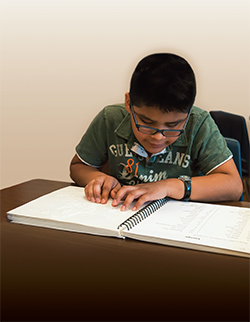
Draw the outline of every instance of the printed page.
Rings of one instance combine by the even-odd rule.
[[[65,224],[75,224],[71,227],[76,227],[82,225],[86,227],[95,227],[96,229],[91,229],[91,232],[99,233],[103,229],[111,230],[115,232],[115,235],[119,235],[117,228],[120,223],[121,223],[133,214],[132,209],[125,212],[120,211],[120,206],[114,207],[111,206],[111,199],[105,205],[93,203],[87,200],[84,192],[84,188],[69,186],[43,196],[24,205],[14,209],[8,213],[9,219],[21,223],[25,220],[26,224],[28,219],[33,219],[28,221],[34,225],[46,226],[46,220],[52,229],[56,225],[60,229],[66,228]],[[53,222],[53,224],[48,222]]]
[[[128,232],[124,232],[124,235],[132,238],[136,235],[139,240],[141,236],[147,236],[157,242],[166,243],[161,240],[171,240],[182,242],[221,248],[250,253],[250,208],[235,207],[189,202],[171,201],[164,206],[138,225],[137,225]],[[149,241],[147,237],[145,240]]]

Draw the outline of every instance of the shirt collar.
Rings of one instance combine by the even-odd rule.
[[[126,140],[129,140],[131,133],[133,133],[131,122],[131,118],[129,113],[127,113],[124,118],[123,118],[121,122],[115,130],[114,132],[120,137]]]

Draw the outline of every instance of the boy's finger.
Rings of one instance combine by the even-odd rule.
[[[144,204],[144,203],[148,201],[146,197],[145,196],[144,194],[142,197],[138,199],[138,200],[133,207],[132,210],[135,211],[139,210]]]
[[[121,188],[121,186],[118,182],[117,185],[112,189],[110,193],[111,197],[111,198],[115,199],[118,192]]]
[[[93,195],[96,203],[100,203],[101,201],[101,197],[102,183],[98,181],[95,181],[93,187]]]
[[[89,201],[94,201],[93,190],[92,185],[91,181],[88,185],[87,184],[84,190],[86,196]]]
[[[120,188],[120,184],[112,177],[108,177],[105,181],[102,188],[102,198],[101,202],[104,203],[106,203],[108,200],[110,194],[111,196],[111,192],[114,192],[116,195],[116,190],[117,192]]]
[[[126,211],[136,198],[136,195],[134,193],[130,193],[130,195],[129,193],[122,205],[120,210],[122,211]]]
[[[111,189],[111,186],[108,184],[104,184],[102,188],[101,201],[102,204],[107,203]]]
[[[114,199],[112,203],[113,206],[117,206],[124,197],[131,191],[135,189],[135,187],[133,186],[123,186],[120,190],[119,188],[117,192],[114,196]]]
[[[138,205],[138,200],[136,205],[131,209],[135,210],[138,207],[145,202],[145,196],[143,192],[138,189],[136,189],[131,191],[130,191],[125,199],[121,208],[121,211],[124,211],[128,209],[135,200],[140,199],[139,206]]]
[[[136,200],[134,199],[138,199],[137,201],[132,208],[133,211],[137,211],[147,202],[152,200],[148,198],[146,194],[144,194],[139,197],[138,195],[138,198],[134,198],[133,202],[134,201]],[[124,210],[127,210],[128,207],[127,204],[123,204],[124,207],[125,205],[125,209]],[[122,210],[124,209],[120,209]]]

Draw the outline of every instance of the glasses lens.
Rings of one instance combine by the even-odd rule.
[[[138,129],[140,132],[145,134],[152,135],[156,134],[158,132],[154,129],[153,129],[146,127],[140,126]],[[164,136],[169,137],[176,137],[180,135],[181,131],[179,130],[164,130],[163,133]]]
[[[181,133],[181,131],[180,130],[176,130],[168,131],[170,130],[166,130],[163,132],[164,136],[169,137],[176,137],[180,135]]]
[[[150,134],[151,135],[156,133],[157,131],[154,129],[149,128],[141,126],[139,127],[139,131],[145,134]]]

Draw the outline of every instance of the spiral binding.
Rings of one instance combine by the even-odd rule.
[[[144,207],[127,219],[116,228],[118,229],[123,228],[127,228],[127,230],[129,230],[156,211],[160,208],[166,203],[168,202],[169,198],[166,197],[161,199],[153,201]]]

